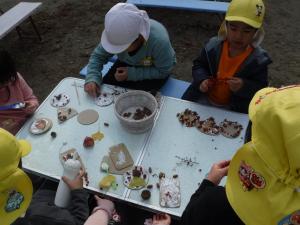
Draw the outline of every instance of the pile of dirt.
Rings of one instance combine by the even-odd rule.
[[[24,38],[20,39],[15,31],[10,32],[7,36],[0,40],[0,46],[6,49],[12,54],[16,61],[18,69],[28,82],[38,97],[42,101],[58,83],[62,79],[69,76],[79,77],[79,71],[88,61],[90,55],[94,48],[99,42],[105,13],[118,1],[114,0],[109,1],[93,0],[78,1],[74,0],[42,0],[43,4],[33,17],[42,36],[43,40],[39,42],[29,22],[22,23],[21,27]],[[269,53],[273,61],[269,69],[270,85],[277,86],[300,82],[300,59],[299,55],[300,37],[300,15],[297,11],[300,7],[300,1],[292,0],[265,0],[267,11],[265,22],[266,35],[263,46]],[[208,39],[216,34],[221,20],[216,14],[166,9],[146,9],[150,17],[159,21],[165,25],[169,32],[177,57],[178,62],[174,71],[174,77],[184,80],[191,81],[191,72],[192,62],[199,53],[202,46]],[[18,0],[1,0],[0,7],[4,12],[16,4]]]

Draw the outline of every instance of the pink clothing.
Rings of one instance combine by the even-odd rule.
[[[93,213],[93,214],[89,216],[87,220],[84,224],[85,225],[107,225],[109,221],[109,217],[107,212],[103,210],[97,210],[97,211]]]
[[[18,77],[15,82],[11,82],[6,86],[0,88],[0,106],[8,105],[13,103],[22,102],[26,103],[26,108],[20,109],[0,110],[0,127],[5,129],[15,135],[25,122],[30,115],[33,114],[39,105],[37,98],[33,93],[32,89],[28,85],[21,75],[18,72]]]

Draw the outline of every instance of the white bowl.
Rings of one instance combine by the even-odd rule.
[[[156,100],[154,96],[148,92],[137,90],[133,90],[135,91],[130,91],[122,94],[117,98],[114,105],[115,113],[121,124],[125,129],[131,133],[141,133],[145,132],[151,128],[154,122],[155,117],[157,110],[158,105]],[[138,108],[142,108],[147,107],[152,113],[148,116],[142,119],[136,120],[129,118],[123,116],[124,112],[133,111]]]

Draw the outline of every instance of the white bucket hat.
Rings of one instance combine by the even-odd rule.
[[[127,3],[118,3],[110,9],[107,13],[105,17],[105,27],[102,33],[101,40],[101,44],[106,51],[110,53],[115,54],[122,52],[128,48],[139,36],[141,34],[146,41],[148,40],[150,31],[150,23],[148,15],[145,10],[139,10],[135,5]]]

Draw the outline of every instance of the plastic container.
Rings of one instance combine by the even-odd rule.
[[[71,199],[71,192],[69,188],[65,182],[61,179],[58,186],[54,202],[56,206],[58,206],[64,208],[68,207]],[[63,176],[65,176],[70,179],[74,179],[79,172],[81,167],[81,164],[79,160],[69,159],[64,162],[64,169]]]
[[[115,113],[121,124],[128,132],[133,133],[143,133],[150,129],[153,125],[158,105],[157,101],[153,95],[145,91],[135,90],[136,91],[131,91],[121,94],[116,100],[114,105]],[[151,114],[142,119],[135,120],[131,118],[124,117],[124,113],[129,111],[133,111],[138,108],[143,108],[145,107],[151,111]]]

